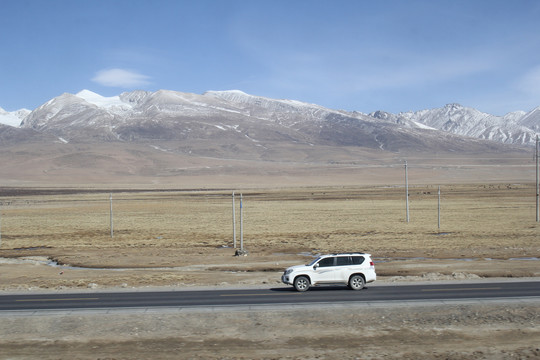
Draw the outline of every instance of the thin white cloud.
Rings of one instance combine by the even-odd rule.
[[[388,66],[379,66],[374,63],[368,66],[352,76],[356,81],[357,90],[390,89],[404,89],[432,84],[444,84],[449,81],[453,81],[476,75],[485,73],[493,69],[494,64],[479,58],[470,57],[461,59],[456,57],[452,58],[433,57],[425,59],[415,59],[411,61],[405,61],[400,65],[392,64]]]
[[[380,90],[419,89],[423,87],[437,85],[444,86],[449,82],[454,82],[472,77],[482,76],[500,67],[503,61],[493,55],[496,51],[486,47],[475,49],[461,50],[458,54],[444,50],[429,52],[421,52],[408,49],[397,49],[375,48],[369,52],[347,49],[347,51],[329,51],[322,53],[315,52],[311,49],[297,49],[283,50],[279,53],[269,51],[273,46],[261,47],[253,45],[249,36],[243,36],[239,45],[249,48],[250,54],[268,73],[268,81],[276,87],[282,86],[288,88],[321,88],[336,91],[352,91],[356,92]]]
[[[130,88],[140,86],[148,85],[150,82],[150,77],[133,71],[122,69],[115,68],[113,69],[101,70],[96,73],[95,77],[90,80],[104,86],[111,87]]]
[[[540,65],[531,69],[526,73],[517,81],[516,85],[518,89],[524,93],[534,97],[540,96]]]

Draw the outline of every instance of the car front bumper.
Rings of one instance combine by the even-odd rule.
[[[289,277],[289,275],[282,275],[281,280],[284,284],[291,285],[292,285],[292,283]]]

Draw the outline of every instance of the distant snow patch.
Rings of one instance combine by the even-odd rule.
[[[12,112],[8,112],[3,109],[0,106],[0,124],[3,124],[15,127],[19,127],[24,118],[30,113],[30,110],[25,109],[21,109],[17,111]]]
[[[131,105],[127,103],[122,101],[119,96],[105,97],[98,94],[89,90],[83,90],[75,95],[89,103],[101,108],[112,110],[128,111],[132,109]]]
[[[421,123],[416,121],[412,121],[415,125],[416,126],[421,129],[434,130],[438,130],[434,128]]]
[[[244,136],[250,140],[254,142],[259,143],[260,141],[254,139],[245,134]]]
[[[154,148],[156,150],[164,152],[169,152],[169,150],[165,149],[155,145],[150,145],[150,147]]]

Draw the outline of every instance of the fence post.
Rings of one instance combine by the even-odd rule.
[[[438,229],[440,229],[441,222],[440,221],[441,209],[440,194],[441,196],[440,186],[438,186]]]
[[[112,196],[112,191],[110,194],[110,236],[112,239],[114,235],[113,217],[113,213]]]
[[[406,221],[408,224],[410,220],[409,213],[409,200],[408,181],[408,172],[407,161],[405,161],[405,178],[406,196]]]

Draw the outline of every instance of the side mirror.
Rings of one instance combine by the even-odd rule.
[[[316,269],[320,266],[319,265],[318,263],[314,265],[313,268],[314,270],[318,270]]]

